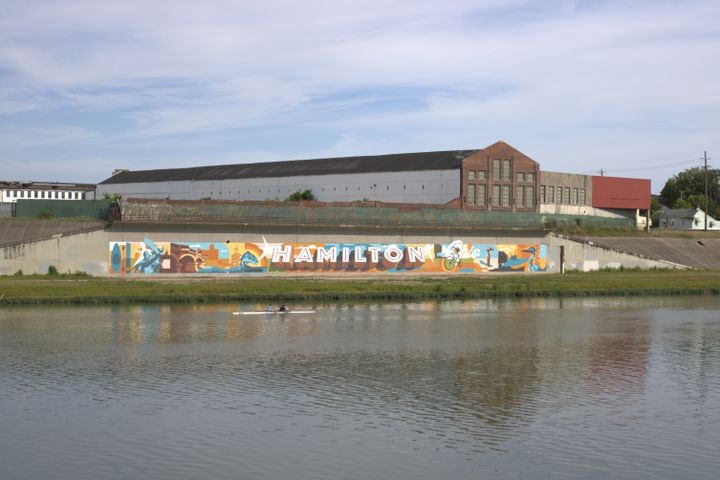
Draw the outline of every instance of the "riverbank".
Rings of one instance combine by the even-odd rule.
[[[246,277],[162,278],[157,276],[129,279],[103,278],[79,275],[8,276],[0,277],[0,305],[39,304],[160,303],[186,303],[252,301],[319,301],[398,300],[528,297],[621,296],[638,295],[678,295],[693,294],[720,295],[720,272],[676,270],[646,271],[606,271],[582,273],[524,275],[506,274],[473,275],[433,276],[414,277],[410,275],[352,279],[338,277],[327,279],[315,279],[308,277]]]

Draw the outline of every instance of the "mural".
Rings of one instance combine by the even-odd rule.
[[[109,242],[109,273],[243,273],[266,272],[404,272],[443,273],[458,272],[473,273],[498,271],[513,272],[534,272],[547,271],[548,245],[534,244],[528,245],[498,244],[469,244],[459,240],[446,244],[392,244],[370,243],[365,244],[329,243],[310,244],[270,243],[263,239],[263,243],[225,242],[154,242],[146,237],[145,242]]]

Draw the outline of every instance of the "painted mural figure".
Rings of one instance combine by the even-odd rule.
[[[258,258],[250,251],[247,251],[242,255],[240,263],[242,271],[257,271]]]
[[[522,271],[538,271],[538,266],[534,264],[535,259],[536,249],[533,245],[521,251],[524,253],[530,253],[530,257],[519,257],[515,255],[512,256],[499,266],[499,271],[513,271],[517,272]]]
[[[445,258],[444,264],[445,268],[449,271],[453,270],[461,261],[461,251],[463,247],[463,242],[460,240],[455,240],[445,247],[444,247],[442,252],[440,256]]]
[[[163,248],[159,248],[150,240],[146,238],[145,240],[145,244],[149,249],[144,249],[141,256],[133,266],[133,267],[143,273],[156,273],[159,269],[161,260],[165,252]]]

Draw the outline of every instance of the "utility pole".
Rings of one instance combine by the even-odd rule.
[[[604,176],[605,170],[603,169],[601,169],[599,170],[600,176]]]
[[[707,232],[708,226],[708,175],[707,154],[707,150],[704,153],[704,159],[705,181],[705,202],[704,231]]]

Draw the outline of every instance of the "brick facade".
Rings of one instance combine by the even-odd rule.
[[[488,147],[478,151],[463,160],[461,168],[461,190],[462,208],[490,211],[529,212],[539,212],[539,164],[519,151],[504,142],[498,142]]]

